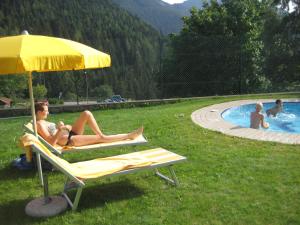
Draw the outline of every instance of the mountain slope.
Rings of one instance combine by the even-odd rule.
[[[151,25],[164,34],[175,33],[179,32],[181,30],[183,23],[181,17],[189,14],[189,10],[192,6],[201,7],[203,1],[199,0],[188,0],[184,3],[171,5],[160,0],[112,0],[117,4],[143,20]]]
[[[192,7],[201,8],[202,8],[202,4],[203,4],[202,0],[188,0],[182,3],[178,4],[176,4],[172,5],[172,7],[176,9],[180,14],[185,16],[189,15],[189,11]]]
[[[24,29],[28,30],[30,34],[36,34],[60,37],[74,40],[91,46],[104,52],[108,52],[112,58],[112,67],[108,69],[98,71],[88,70],[90,96],[99,96],[99,87],[103,84],[107,84],[111,86],[115,93],[123,95],[127,98],[146,98],[155,97],[155,79],[151,78],[158,69],[159,41],[159,34],[155,29],[114,4],[109,0],[75,0],[69,1],[53,0],[49,1],[31,0],[0,0],[0,36],[14,35],[19,34]],[[81,72],[73,72],[76,74],[69,73],[69,76],[55,76],[55,74],[48,74],[43,82],[46,86],[48,90],[48,97],[58,96],[61,91],[64,96],[68,92],[75,93],[75,89],[81,95],[85,96],[85,79]],[[38,76],[34,76],[34,80],[35,84],[39,82]],[[1,94],[9,95],[6,92]]]
[[[140,18],[151,25],[164,34],[166,34],[174,32],[178,32],[182,26],[181,15],[176,8],[171,6],[171,5],[159,0],[121,0],[123,1],[117,0],[112,0],[117,4],[123,8],[124,8],[134,15],[138,16]]]

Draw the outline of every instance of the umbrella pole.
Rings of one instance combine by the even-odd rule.
[[[29,93],[30,97],[31,111],[33,121],[33,125],[35,136],[38,137],[36,121],[35,109],[34,102],[33,92],[32,83],[32,73],[31,70],[28,74]],[[36,153],[37,163],[39,177],[41,185],[42,186],[44,186],[42,170],[41,163],[41,158],[39,153]]]
[[[39,153],[36,153],[37,162],[39,177],[41,185],[42,186],[44,187],[44,197],[38,198],[33,200],[26,205],[25,210],[26,214],[30,216],[37,217],[47,217],[56,215],[61,212],[65,210],[68,206],[68,202],[67,201],[64,197],[60,196],[55,196],[49,197],[48,194],[48,184],[47,177],[45,177],[45,182],[44,182],[41,164],[41,158]],[[28,72],[29,80],[28,79],[29,86],[29,91],[31,106],[31,110],[33,121],[33,125],[35,136],[38,137],[36,121],[35,108],[33,95],[32,80],[32,72]]]

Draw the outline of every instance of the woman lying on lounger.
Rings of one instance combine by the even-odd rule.
[[[90,111],[85,111],[81,113],[79,117],[73,125],[66,125],[61,121],[57,124],[46,121],[48,114],[48,104],[45,102],[39,102],[35,104],[35,109],[37,120],[37,130],[40,135],[48,142],[52,145],[58,144],[64,146],[81,146],[93,144],[120,141],[128,139],[134,139],[143,133],[143,127],[140,128],[130,133],[126,134],[107,135],[103,134],[98,125],[93,115]],[[91,128],[95,135],[87,135],[83,134],[84,130],[86,124]]]

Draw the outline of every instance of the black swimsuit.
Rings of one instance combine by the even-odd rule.
[[[72,140],[71,139],[72,136],[77,135],[77,133],[71,130],[69,133],[68,138],[66,145],[67,146],[73,146],[74,144]]]

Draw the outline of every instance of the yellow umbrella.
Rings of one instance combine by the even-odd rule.
[[[0,74],[22,74],[27,73],[29,77],[29,90],[31,105],[31,111],[33,119],[33,123],[35,132],[37,135],[36,126],[36,120],[34,106],[34,101],[32,87],[32,71],[40,72],[55,71],[75,70],[110,67],[111,63],[110,55],[107,54],[80,43],[65,39],[38,35],[29,35],[27,31],[23,31],[23,35],[4,37],[0,38]],[[40,179],[43,186],[42,173],[40,172]],[[39,156],[38,157],[38,161],[40,161]],[[40,167],[40,163],[37,164]]]
[[[38,72],[74,70],[109,67],[111,64],[111,60],[109,55],[87,46],[80,43],[65,39],[35,35],[19,35],[17,36],[13,36],[0,38],[0,74],[14,74],[25,73],[34,71]]]

